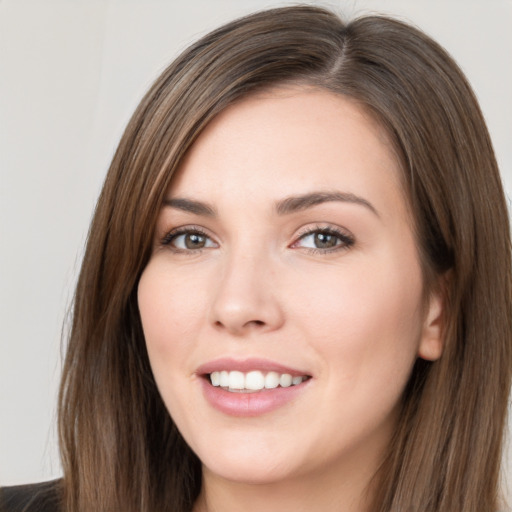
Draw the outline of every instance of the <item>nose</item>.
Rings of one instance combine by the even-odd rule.
[[[284,314],[278,297],[280,292],[276,287],[275,272],[269,258],[253,255],[233,256],[224,262],[224,267],[217,277],[217,284],[212,301],[211,320],[215,328],[224,330],[235,336],[242,336],[256,332],[269,332],[280,328],[284,322]]]

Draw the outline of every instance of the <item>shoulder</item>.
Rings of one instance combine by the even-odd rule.
[[[62,512],[59,502],[59,491],[61,480],[54,480],[45,482],[33,484],[7,487],[0,488],[0,512]]]

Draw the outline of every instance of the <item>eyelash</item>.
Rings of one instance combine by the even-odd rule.
[[[329,227],[322,227],[317,225],[314,229],[308,228],[301,233],[299,235],[296,241],[290,246],[292,247],[296,246],[299,242],[309,236],[316,234],[321,234],[335,237],[339,239],[340,243],[330,248],[302,248],[311,254],[323,254],[335,252],[348,249],[355,244],[355,240],[353,236],[347,232],[331,226]]]
[[[167,233],[161,241],[162,246],[170,246],[173,252],[188,254],[202,252],[203,248],[195,249],[182,249],[172,246],[172,242],[182,235],[198,235],[207,238],[211,240],[211,238],[204,230],[197,226],[185,226],[180,228],[175,229]]]
[[[355,241],[352,235],[339,229],[332,227],[325,227],[317,226],[314,228],[309,228],[300,233],[295,242],[290,245],[291,248],[296,247],[300,241],[311,235],[320,234],[337,237],[340,243],[330,248],[303,248],[308,254],[323,254],[335,252],[348,249],[354,245]],[[179,236],[186,235],[198,235],[206,238],[212,241],[212,239],[204,230],[197,226],[185,226],[173,230],[166,234],[161,241],[161,246],[170,246],[173,252],[188,254],[196,254],[202,252],[205,248],[191,249],[183,249],[172,246],[172,242],[176,240]]]

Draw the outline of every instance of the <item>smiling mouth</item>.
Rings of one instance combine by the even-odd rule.
[[[309,375],[292,375],[288,373],[280,373],[272,371],[268,372],[264,372],[257,370],[246,372],[224,370],[226,371],[215,371],[205,376],[214,387],[219,387],[227,391],[237,393],[254,393],[265,389],[266,390],[296,386],[311,378]]]

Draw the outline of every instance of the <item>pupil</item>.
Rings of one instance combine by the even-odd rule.
[[[335,246],[336,244],[336,238],[335,236],[323,233],[316,233],[315,236],[315,244],[317,248],[330,248]]]
[[[196,249],[204,247],[205,243],[205,238],[203,235],[195,234],[191,233],[193,234],[188,234],[185,238],[185,244],[188,249]]]

